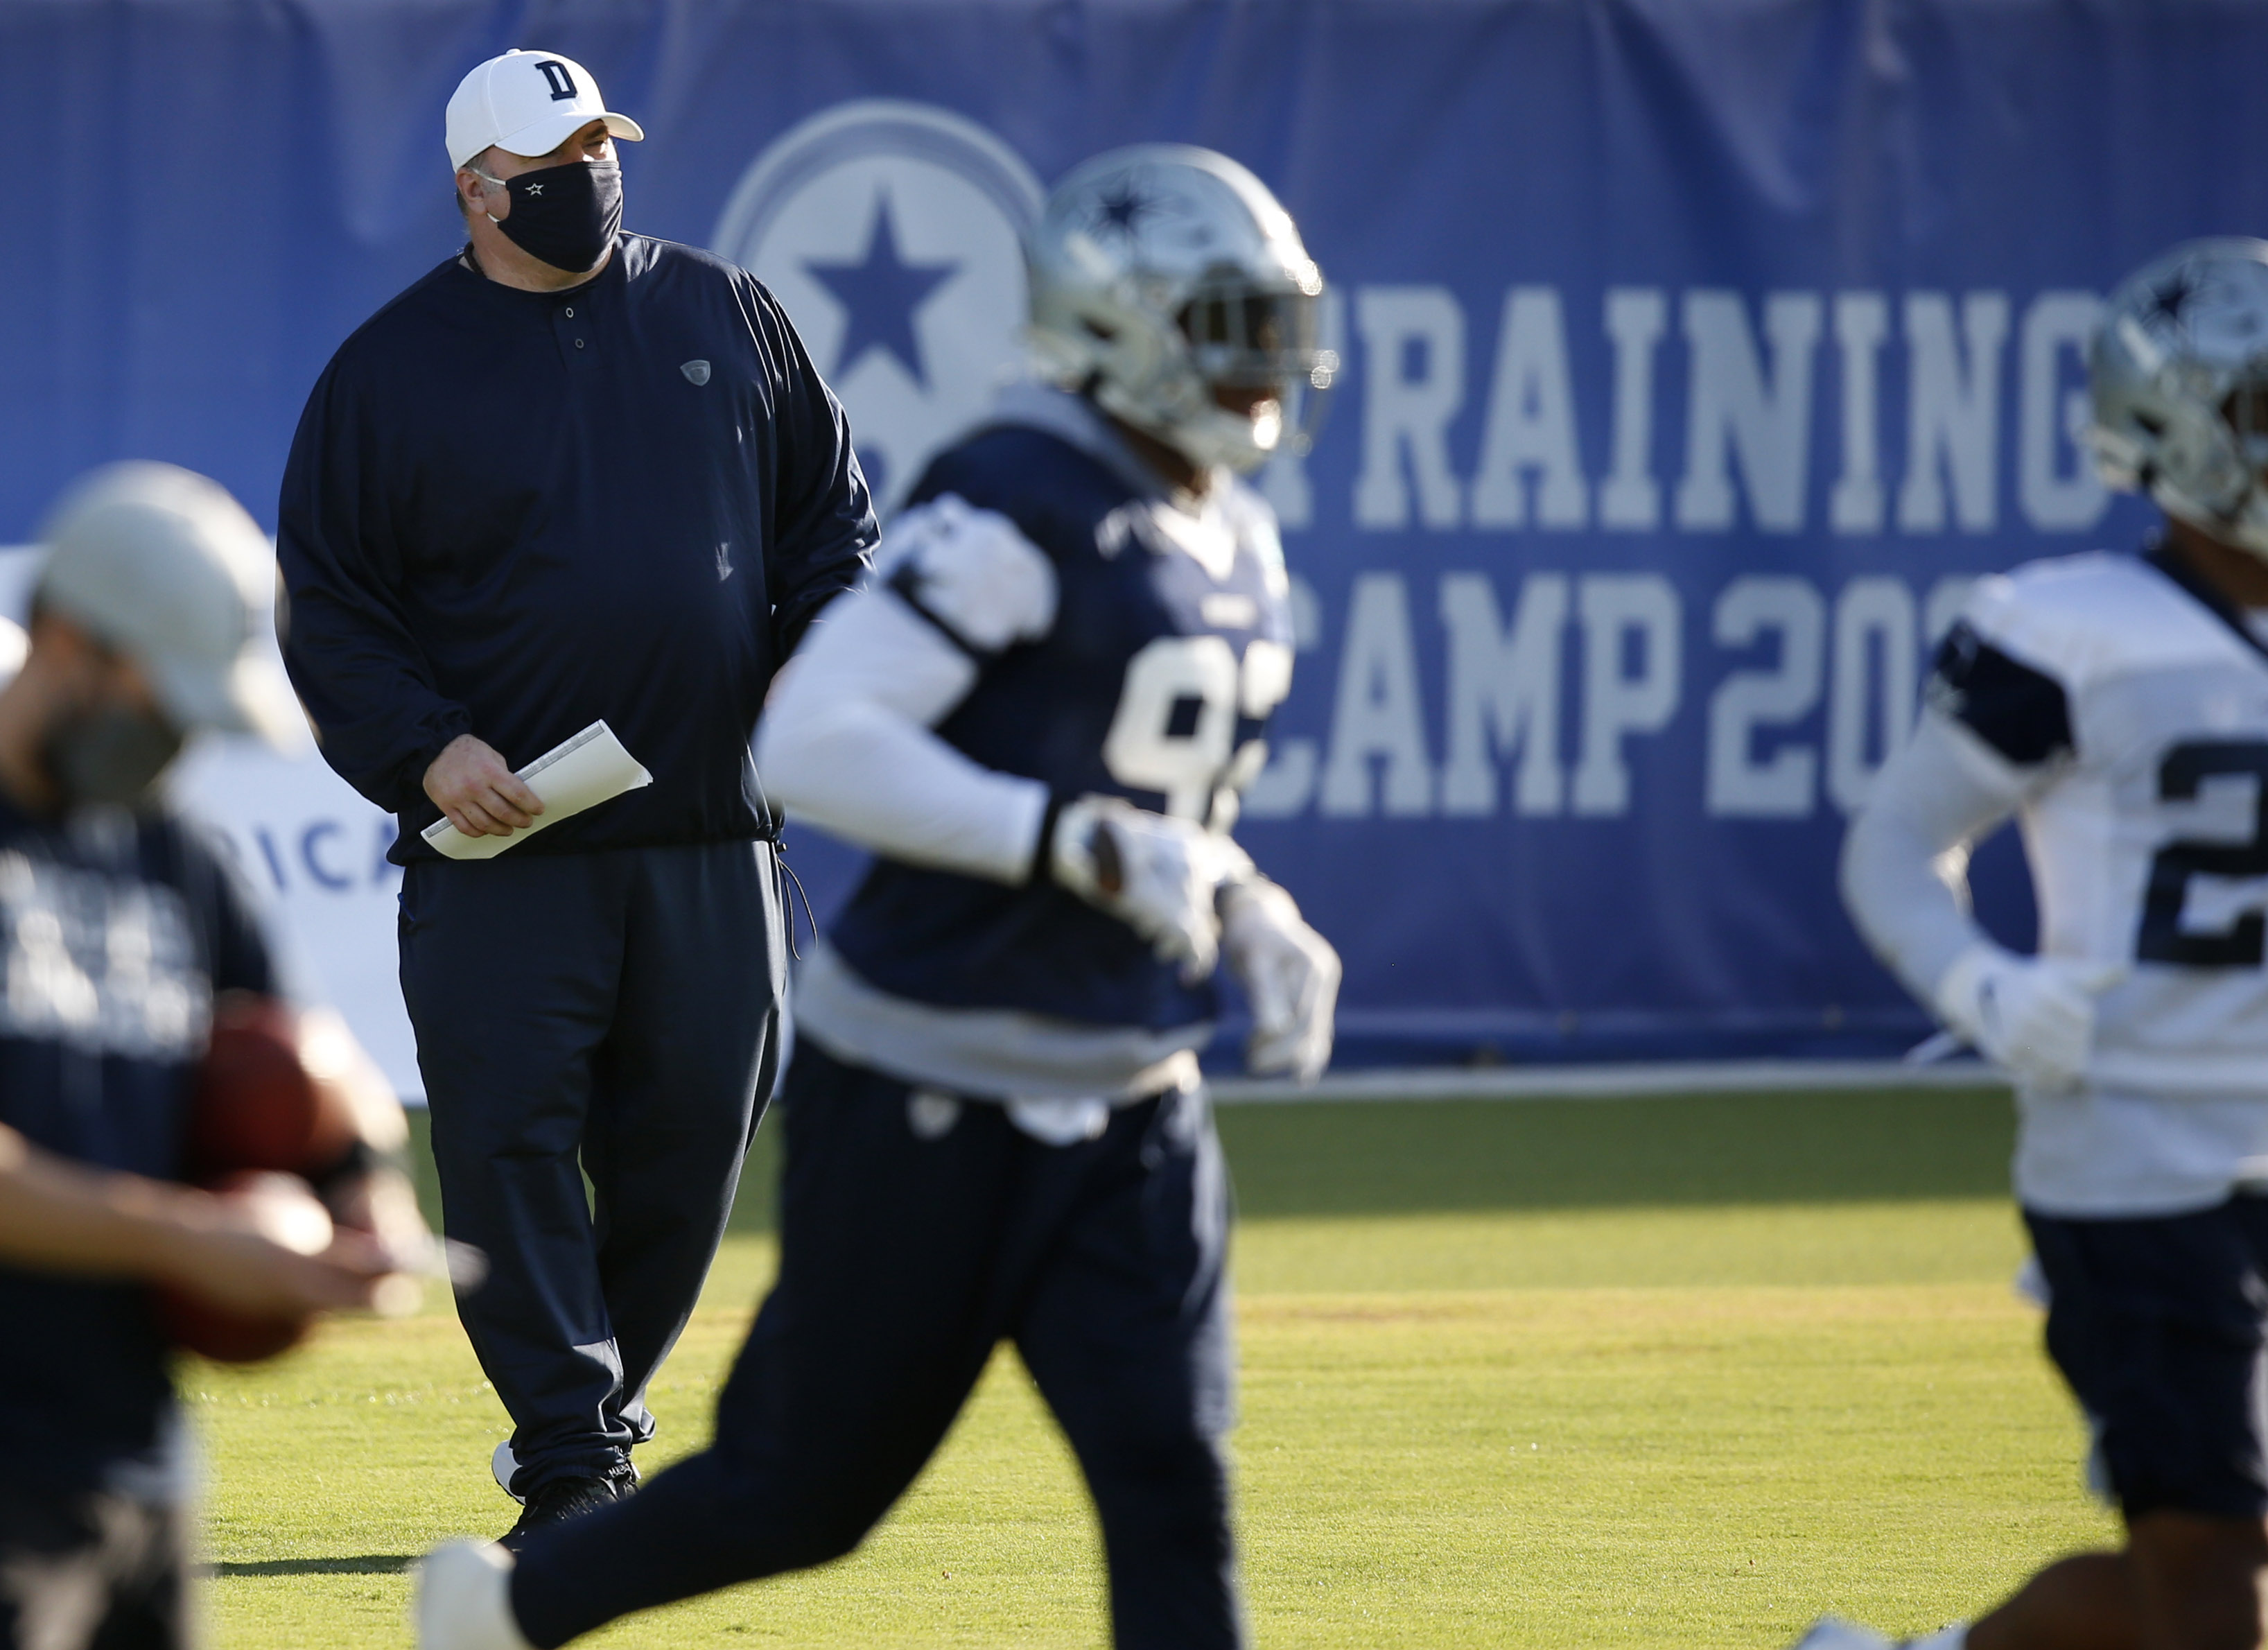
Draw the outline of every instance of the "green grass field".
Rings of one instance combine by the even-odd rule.
[[[2021,1236],[2003,1189],[2011,1122],[2005,1095],[1829,1094],[1608,1101],[1270,1105],[1224,1109],[1220,1123],[1238,1183],[1243,1422],[1235,1436],[1250,1609],[1260,1646],[1778,1646],[1830,1607],[1907,1633],[1977,1611],[2051,1555],[2116,1536],[2079,1486],[2080,1424],[2038,1351],[2036,1315],[2011,1293]],[[185,1371],[210,1453],[210,1607],[223,1650],[402,1645],[410,1558],[446,1535],[502,1530],[512,1514],[485,1466],[507,1423],[446,1310],[402,1322],[335,1324],[309,1352],[254,1372]],[[1071,1462],[1012,1354],[1001,1354],[938,1461],[863,1551],[846,1562],[623,1622],[589,1643],[614,1646],[1091,1646],[1108,1642],[1094,1533]],[[715,1389],[770,1271],[770,1131],[701,1311],[652,1397],[664,1427],[647,1470],[703,1440]]]

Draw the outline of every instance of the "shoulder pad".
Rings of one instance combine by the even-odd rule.
[[[1093,549],[1098,527],[1113,511],[1136,495],[1124,481],[1103,463],[1054,434],[1027,426],[1003,424],[980,430],[934,459],[909,498],[914,505],[952,493],[976,508],[996,512],[1014,522],[1028,541],[1057,561]]]
[[[1014,644],[1043,637],[1053,624],[1057,585],[1052,564],[1009,518],[995,511],[976,508],[958,495],[946,493],[902,512],[889,527],[877,569],[882,584],[964,652],[983,659],[997,654]]]
[[[2051,675],[2072,692],[2137,670],[2248,655],[2249,649],[2220,620],[2161,573],[2132,556],[2096,552],[2037,562],[1977,581],[1963,609],[1963,620],[1984,643],[2035,670]]]
[[[2062,684],[2052,675],[2036,669],[1993,645],[1965,618],[1955,622],[1939,648],[1924,694],[1931,710],[1962,726],[2010,763],[2021,768],[2036,767],[2073,749],[2069,701]]]

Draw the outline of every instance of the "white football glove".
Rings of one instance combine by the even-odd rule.
[[[1328,1066],[1333,1041],[1336,1000],[1343,969],[1336,949],[1303,919],[1292,897],[1279,886],[1256,877],[1231,888],[1224,896],[1223,939],[1230,965],[1245,988],[1255,1025],[1247,1046],[1247,1068],[1256,1075],[1291,1074],[1300,1085],[1313,1084]]]
[[[2047,1092],[2066,1092],[2078,1086],[2090,1055],[2096,1013],[2095,997],[2126,973],[2121,965],[2016,955],[1988,942],[1977,943],[1956,957],[1933,992],[1936,1009],[1949,1027],[1993,1062],[2006,1068],[2028,1086]]]
[[[1218,964],[1220,932],[1215,899],[1222,882],[1251,873],[1251,861],[1231,840],[1193,822],[1136,808],[1121,799],[1090,794],[1062,808],[1049,848],[1049,866],[1055,880],[1098,908],[1123,921],[1150,944],[1161,961],[1179,964],[1182,978],[1190,984],[1209,976]]]

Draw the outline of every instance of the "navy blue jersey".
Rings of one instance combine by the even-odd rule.
[[[225,990],[275,992],[269,954],[235,878],[197,836],[165,816],[92,815],[74,828],[29,819],[0,799],[0,1120],[41,1149],[80,1163],[162,1179],[177,1178],[192,1072],[209,1036],[213,997]],[[91,1483],[155,1451],[170,1397],[167,1347],[140,1285],[0,1268],[0,1442],[11,1472],[41,1482]]]
[[[1280,549],[1268,507],[1241,485],[1217,490],[1201,518],[1180,510],[1107,458],[1043,429],[1002,424],[981,431],[935,460],[909,499],[909,507],[949,496],[1007,517],[1051,564],[1058,587],[1054,623],[1045,636],[981,658],[977,684],[935,731],[983,767],[1043,782],[1060,800],[1097,792],[1224,829],[1233,821],[1236,792],[1261,767],[1264,722],[1288,687],[1292,636]],[[892,995],[944,1007],[1012,1009],[1101,1026],[1168,1029],[1211,1019],[1216,1007],[1211,983],[1185,983],[1125,924],[1042,877],[1019,887],[880,859],[831,931],[834,946],[867,983]],[[922,611],[919,585],[902,565],[892,588]]]

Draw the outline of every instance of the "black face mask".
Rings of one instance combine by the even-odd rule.
[[[618,165],[575,162],[514,175],[504,184],[512,202],[509,216],[495,222],[501,232],[530,255],[563,272],[579,273],[596,264],[620,232],[622,214],[622,177]]]
[[[53,726],[42,744],[45,766],[69,810],[98,804],[136,809],[149,803],[152,784],[181,748],[183,735],[160,715],[122,705],[107,705],[72,717]]]

